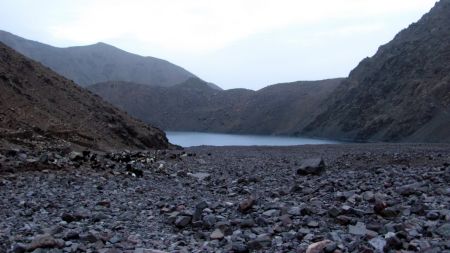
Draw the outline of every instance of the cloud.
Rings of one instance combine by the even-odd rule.
[[[79,11],[79,15],[68,21],[51,27],[51,33],[55,38],[73,41],[77,43],[91,43],[125,38],[131,38],[169,50],[191,52],[202,52],[218,50],[238,41],[259,33],[269,32],[289,26],[305,26],[326,21],[331,22],[342,19],[354,19],[406,13],[416,11],[424,12],[436,0],[325,0],[321,1],[299,0],[151,0],[130,0],[126,1],[112,0],[93,0],[87,2],[86,6]],[[342,27],[341,33],[353,32]]]

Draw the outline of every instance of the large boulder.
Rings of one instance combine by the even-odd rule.
[[[306,159],[301,162],[300,166],[297,170],[297,174],[300,175],[319,175],[325,171],[326,166],[324,160],[321,158],[309,158],[311,159]]]

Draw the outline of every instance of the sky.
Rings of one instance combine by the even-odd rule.
[[[77,46],[104,42],[133,53],[165,59],[188,70],[206,81],[215,83],[225,89],[240,88],[259,89],[271,84],[304,80],[316,80],[346,76],[363,58],[372,56],[380,46],[392,40],[395,34],[417,20],[434,6],[436,0],[323,0],[319,1],[303,0],[115,0],[0,0],[0,29],[23,37],[59,47]]]

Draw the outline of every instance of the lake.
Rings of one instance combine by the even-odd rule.
[[[225,134],[213,133],[185,132],[176,132],[168,131],[166,133],[168,138],[171,143],[185,147],[205,145],[214,146],[290,146],[295,145],[318,144],[335,144],[340,143],[335,141],[315,139],[298,137],[276,136],[250,135]]]

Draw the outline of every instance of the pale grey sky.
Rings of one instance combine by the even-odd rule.
[[[240,87],[258,89],[270,84],[302,80],[313,80],[345,76],[365,57],[373,55],[379,46],[391,40],[397,32],[416,21],[432,7],[437,0],[324,0],[320,1],[302,0],[114,0],[0,0],[0,28],[26,38],[61,47],[92,44],[101,41],[137,54],[165,59],[183,67],[209,82],[213,82],[226,89]]]

